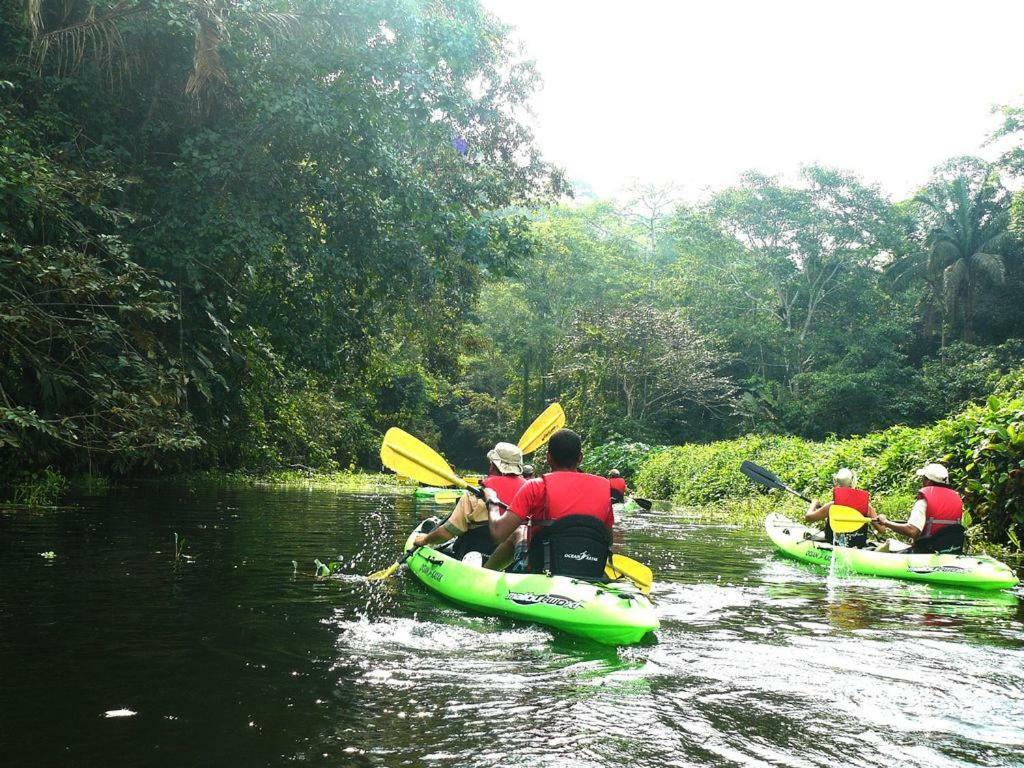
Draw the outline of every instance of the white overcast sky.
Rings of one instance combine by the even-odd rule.
[[[905,196],[926,180],[932,168],[950,156],[982,152],[981,145],[998,120],[991,113],[992,105],[1024,102],[1024,0],[906,0],[718,1],[658,0],[483,0],[486,7],[512,26],[543,77],[544,85],[532,102],[538,141],[547,158],[603,196],[615,195],[632,180],[679,183],[686,198],[733,183],[742,171],[752,168],[792,178],[804,164],[819,163],[852,170],[896,197]]]

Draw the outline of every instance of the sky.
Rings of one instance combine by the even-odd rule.
[[[997,150],[981,146],[999,121],[991,107],[1002,104],[1024,104],[1024,58],[1021,54],[1024,3],[1019,0],[931,1],[761,0],[483,0],[484,5],[510,25],[544,80],[532,103],[533,125],[545,158],[566,169],[569,179],[601,196],[618,196],[632,181],[678,184],[682,197],[697,198],[737,181],[743,170],[755,169],[794,180],[802,165],[818,163],[853,171],[896,198],[910,196],[942,160],[966,153],[992,157]]]

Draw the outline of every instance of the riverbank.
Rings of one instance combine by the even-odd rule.
[[[416,487],[417,483],[389,473],[355,471],[306,471],[290,469],[265,472],[225,471],[206,471],[148,478],[131,478],[113,479],[95,475],[82,475],[67,477],[51,469],[39,472],[14,475],[7,480],[4,496],[0,502],[33,508],[44,508],[56,505],[68,491],[85,489],[92,492],[125,483],[144,482],[152,479],[161,482],[175,482],[185,485],[197,484],[279,488],[301,488],[332,491],[402,493]]]
[[[898,426],[864,436],[815,442],[787,436],[749,435],[732,440],[652,449],[632,478],[637,495],[669,500],[676,506],[713,510],[711,517],[726,517],[739,525],[759,526],[766,512],[778,510],[779,494],[767,498],[738,471],[743,460],[756,462],[779,474],[785,482],[806,495],[827,498],[832,485],[831,476],[842,465],[859,473],[859,486],[871,491],[876,509],[892,518],[901,519],[912,504],[917,488],[916,468],[936,460],[948,465],[953,483],[963,494],[972,519],[968,534],[973,547],[1003,556],[1021,552],[1024,535],[1024,398],[1015,382],[1009,382],[983,404],[971,405],[957,415],[925,427]]]

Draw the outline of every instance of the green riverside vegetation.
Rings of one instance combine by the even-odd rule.
[[[907,512],[915,497],[918,484],[914,471],[929,462],[939,461],[950,467],[952,484],[963,492],[973,522],[972,533],[975,538],[1020,550],[1024,532],[1024,401],[1017,376],[1009,377],[1000,393],[991,395],[984,404],[972,404],[960,413],[928,427],[897,426],[871,434],[816,442],[794,437],[767,435],[749,435],[732,440],[652,450],[633,480],[637,493],[692,507],[726,501],[732,510],[746,510],[750,522],[749,508],[734,503],[739,499],[758,498],[762,493],[737,471],[741,462],[748,459],[780,473],[789,485],[809,495],[828,498],[834,472],[841,467],[853,468],[860,476],[860,486],[873,492],[876,508],[897,520]],[[760,503],[753,509],[756,522],[781,502],[792,508],[793,504],[775,494],[770,504]]]

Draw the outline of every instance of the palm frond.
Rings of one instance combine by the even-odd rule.
[[[960,259],[949,265],[943,272],[943,290],[947,311],[951,311],[956,304],[960,294],[964,290],[969,279],[967,264],[966,260]]]
[[[983,252],[979,252],[974,254],[970,257],[971,267],[977,274],[982,275],[993,284],[1002,284],[1005,280],[1005,262],[1002,256],[996,254]]]
[[[217,85],[227,85],[228,79],[220,54],[220,46],[227,35],[223,20],[211,4],[204,3],[196,6],[196,22],[195,51],[192,70],[185,86],[185,92],[199,103],[209,98]]]
[[[247,19],[254,25],[269,33],[279,37],[289,37],[295,34],[300,30],[303,17],[298,14],[292,13],[258,11],[247,14]]]
[[[91,7],[85,17],[78,21],[58,29],[43,31],[41,15],[37,19],[38,26],[33,42],[34,52],[41,67],[49,58],[59,73],[75,71],[88,57],[113,75],[116,65],[127,65],[128,59],[125,43],[118,23],[127,17],[143,11],[143,7],[119,2],[108,12],[100,17],[95,14],[95,8]],[[41,14],[42,0],[30,0],[30,9],[33,4]]]
[[[27,0],[26,5],[26,14],[33,37],[34,38],[38,37],[42,32],[43,21],[42,18],[42,0]]]
[[[962,252],[958,244],[951,238],[944,236],[940,236],[935,239],[929,255],[928,264],[929,273],[937,274],[943,271],[946,267],[962,258]]]

